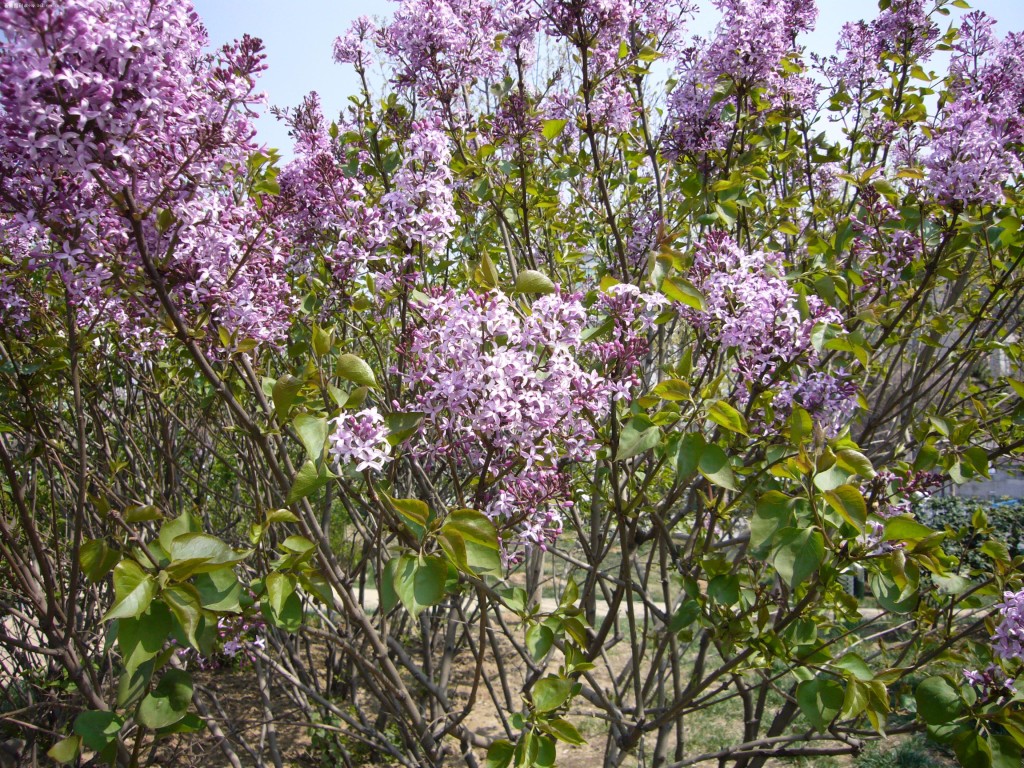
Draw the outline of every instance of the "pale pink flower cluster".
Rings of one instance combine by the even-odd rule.
[[[335,458],[339,465],[351,464],[360,472],[369,469],[380,472],[387,462],[391,461],[391,446],[387,439],[389,431],[379,411],[374,407],[354,413],[344,412],[330,422],[334,430],[330,436],[330,452]]]

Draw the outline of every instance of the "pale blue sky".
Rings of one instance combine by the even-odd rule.
[[[208,29],[211,43],[218,46],[246,33],[263,39],[268,54],[268,68],[259,85],[268,95],[270,104],[293,107],[312,89],[320,93],[326,115],[335,115],[358,88],[358,82],[352,67],[335,65],[331,59],[333,40],[348,28],[351,21],[361,15],[389,15],[398,4],[387,0],[364,2],[343,0],[192,0]],[[809,49],[823,53],[831,53],[840,28],[847,21],[873,17],[877,12],[876,0],[819,0],[819,16],[816,30],[805,41]],[[1019,0],[976,0],[972,5],[998,20],[997,32],[1024,31],[1024,3]],[[284,127],[267,113],[257,122],[261,140],[280,149],[285,157],[290,156],[290,142]],[[691,26],[694,32],[706,31],[710,23],[706,12],[703,24],[699,19]],[[709,0],[699,0],[701,8],[711,8]]]

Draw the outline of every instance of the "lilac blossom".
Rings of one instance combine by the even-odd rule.
[[[362,410],[355,414],[344,412],[331,421],[334,431],[329,437],[330,443],[329,451],[335,458],[339,465],[354,464],[356,471],[361,472],[368,469],[382,471],[386,463],[392,461],[390,444],[388,440],[388,428],[376,407]]]
[[[814,362],[815,356],[811,343],[811,330],[819,323],[843,323],[839,313],[814,296],[806,296],[806,316],[802,315],[797,295],[784,276],[781,254],[762,251],[747,252],[741,248],[724,232],[713,231],[697,244],[689,278],[704,297],[704,310],[684,310],[685,316],[711,340],[736,351],[737,369],[743,379],[764,386],[771,385],[780,366],[790,366],[799,362]]]
[[[353,64],[358,71],[366,70],[372,63],[373,59],[368,45],[373,39],[377,32],[377,27],[373,19],[364,15],[356,19],[350,26],[346,33],[335,40],[333,54],[334,61],[340,64]]]
[[[536,299],[525,316],[502,293],[444,294],[435,296],[419,307],[421,321],[412,334],[406,376],[412,392],[411,409],[426,414],[426,433],[409,448],[428,464],[450,461],[481,477],[481,509],[515,533],[515,540],[506,544],[509,554],[522,545],[540,545],[556,535],[561,514],[571,499],[565,474],[569,464],[593,459],[598,443],[593,422],[609,415],[612,398],[622,392],[622,386],[579,364],[590,348],[581,338],[588,316],[577,296],[555,293]]]
[[[804,376],[795,384],[784,382],[780,385],[773,404],[778,416],[783,418],[792,412],[793,405],[798,405],[806,411],[827,440],[837,437],[848,424],[856,409],[856,387],[842,370],[833,373],[824,371],[814,371]]]
[[[161,324],[159,302],[150,282],[158,279],[187,321],[209,320],[238,337],[277,343],[288,329],[294,304],[288,284],[288,269],[267,208],[260,209],[249,196],[237,196],[248,157],[257,151],[251,119],[262,97],[254,91],[255,78],[265,68],[261,42],[247,37],[212,54],[203,53],[208,38],[189,3],[155,4],[141,0],[6,4],[0,15],[0,183],[2,238],[25,236],[37,243],[26,264],[60,279],[81,323],[106,322],[115,325],[124,336],[156,344],[148,330]]]
[[[1024,588],[1016,592],[1004,591],[1003,595],[1004,599],[998,610],[1002,619],[992,635],[993,649],[996,655],[1003,660],[1024,659]]]
[[[990,663],[983,671],[963,669],[963,676],[966,682],[982,689],[983,695],[987,696],[998,695],[1012,695],[1015,691],[1015,680],[1007,676],[999,666]]]

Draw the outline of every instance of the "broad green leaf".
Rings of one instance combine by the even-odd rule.
[[[688,382],[674,378],[665,380],[656,385],[652,391],[652,393],[664,400],[671,401],[684,401],[689,399],[691,395],[691,391]]]
[[[74,733],[80,736],[83,744],[88,749],[99,752],[103,750],[115,741],[120,730],[124,723],[123,718],[110,711],[102,711],[90,710],[81,713],[76,717],[73,727]]]
[[[544,138],[550,141],[560,135],[566,126],[568,121],[565,119],[550,119],[544,121],[542,125],[541,131]]]
[[[137,618],[147,610],[156,592],[156,583],[152,576],[144,571],[135,561],[126,559],[118,563],[114,568],[113,577],[115,596],[115,603],[103,617],[104,621],[116,618]]]
[[[217,612],[240,612],[240,598],[242,594],[242,587],[231,567],[223,567],[216,570],[198,574],[193,578],[192,582],[199,594],[201,604],[205,609]]]
[[[276,412],[283,421],[286,417],[290,407],[294,402],[303,385],[303,381],[291,375],[285,374],[276,381],[272,390],[272,397]]]
[[[546,677],[536,682],[531,693],[531,697],[537,712],[546,712],[554,710],[563,705],[569,698],[573,685],[573,680],[554,677]]]
[[[515,286],[516,292],[531,294],[548,294],[553,293],[557,290],[555,285],[550,278],[541,272],[534,270],[523,270],[518,275]]]
[[[124,515],[125,521],[131,523],[136,523],[147,522],[162,519],[163,515],[161,511],[156,507],[152,505],[145,505],[143,506],[131,506],[126,509]]]
[[[277,509],[267,513],[266,520],[266,524],[281,523],[295,523],[299,522],[299,518],[291,511],[286,509]]]
[[[661,437],[660,429],[652,424],[645,417],[634,417],[622,430],[620,434],[616,454],[616,459],[621,460],[629,459],[654,448],[659,444]]]
[[[334,475],[327,469],[325,464],[321,464],[319,468],[311,461],[307,460],[299,470],[286,499],[286,504],[293,504],[314,493],[327,484]]]
[[[883,538],[888,541],[898,541],[915,542],[926,538],[936,533],[936,531],[906,515],[902,515],[885,520]]]
[[[956,718],[963,709],[963,703],[956,688],[944,677],[932,676],[921,682],[915,690],[915,697],[917,704],[917,712],[925,722],[931,725],[937,725],[947,723]]]
[[[841,449],[836,452],[837,461],[837,465],[850,474],[856,474],[867,479],[871,479],[875,477],[876,473],[869,459],[858,451],[851,449]]]
[[[125,671],[128,675],[132,675],[141,664],[155,657],[163,648],[172,629],[171,617],[167,607],[162,601],[152,603],[149,610],[138,618],[123,618],[119,620],[117,632],[118,648]]]
[[[779,491],[772,490],[763,494],[758,500],[750,522],[750,543],[751,553],[760,558],[764,558],[768,554],[773,537],[779,530],[792,526],[795,520],[791,505],[791,499]]]
[[[360,386],[365,386],[371,388],[377,388],[377,383],[373,371],[366,362],[354,354],[347,353],[340,356],[337,363],[337,375]]]
[[[802,682],[797,686],[797,701],[804,716],[816,729],[823,730],[827,728],[844,707],[845,693],[843,685],[834,679],[823,677],[817,677],[813,679]]]
[[[262,604],[263,613],[273,625],[288,632],[295,632],[301,627],[303,619],[303,612],[301,599],[296,590],[296,581],[294,575],[277,572],[268,575],[266,579],[266,597]]]
[[[198,519],[186,512],[177,518],[165,522],[161,527],[159,535],[159,544],[165,552],[170,552],[172,542],[179,536],[189,533],[201,532],[202,528],[201,523]]]
[[[724,451],[718,445],[710,444],[705,446],[701,453],[698,465],[698,469],[703,476],[715,485],[731,490],[738,491],[739,487],[734,474]]]
[[[396,571],[401,562],[401,558],[397,557],[393,557],[386,562],[380,579],[378,584],[379,604],[380,610],[384,613],[390,612],[398,602],[398,595],[395,589],[395,581]]]
[[[191,676],[183,670],[171,669],[164,674],[153,691],[142,700],[137,711],[137,719],[143,725],[152,729],[165,728],[181,720],[185,715],[191,702],[193,691]]]
[[[394,498],[385,494],[385,497],[417,539],[418,541],[422,541],[425,535],[427,523],[430,516],[429,506],[423,501],[411,498],[405,499]]]
[[[845,484],[839,486],[833,490],[826,491],[824,495],[829,505],[849,523],[859,530],[863,530],[867,517],[867,508],[866,503],[860,491],[852,485]]]
[[[103,539],[93,539],[85,542],[81,547],[79,553],[79,560],[82,571],[90,581],[97,583],[103,579],[114,567],[120,559],[120,553],[108,546]]]
[[[70,763],[77,757],[81,748],[82,740],[81,736],[73,735],[60,740],[47,751],[46,755],[56,762],[62,764]]]
[[[664,278],[661,287],[661,291],[670,301],[678,302],[698,311],[703,311],[705,306],[703,296],[690,282],[679,276],[673,276]]]
[[[708,410],[708,418],[728,430],[734,432],[747,436],[748,434],[746,422],[743,416],[733,406],[722,400],[713,403]]]
[[[177,537],[172,541],[169,553],[171,562],[167,569],[175,579],[183,579],[198,573],[204,573],[233,565],[248,557],[252,550],[234,550],[217,537],[202,533],[188,533]]]
[[[868,576],[868,582],[872,594],[883,609],[898,613],[909,613],[916,607],[918,600],[916,589],[912,589],[908,592],[897,584],[890,574],[872,570]]]
[[[199,650],[201,644],[196,634],[202,619],[202,608],[197,590],[190,584],[181,584],[163,590],[161,596],[183,631],[185,636],[192,647]]]
[[[797,586],[820,568],[824,558],[824,540],[821,532],[814,528],[786,528],[779,531],[776,537],[776,544],[773,555],[773,564],[781,577],[791,588]]]
[[[304,413],[296,416],[293,420],[292,425],[300,439],[307,453],[307,457],[315,462],[321,458],[328,433],[328,426],[326,417],[318,417]]]
[[[701,456],[706,445],[705,441],[702,435],[698,433],[687,433],[680,439],[676,459],[676,471],[679,479],[685,479],[692,475],[698,468]]]
[[[438,603],[443,599],[449,569],[442,558],[430,555],[419,558],[410,554],[404,554],[400,558],[394,573],[394,587],[399,599],[414,618],[425,609]]]
[[[511,762],[515,753],[515,746],[510,742],[506,740],[495,740],[488,749],[485,764],[485,768],[507,768]]]
[[[447,518],[442,530],[455,532],[463,539],[466,550],[467,563],[475,572],[482,573],[501,574],[500,546],[497,532],[492,521],[479,511],[468,509],[458,509],[451,512]]]
[[[586,743],[575,726],[568,721],[562,718],[555,718],[546,721],[544,725],[547,731],[560,740],[573,745],[580,745]]]
[[[390,446],[396,446],[413,436],[418,430],[424,419],[425,414],[418,412],[394,412],[385,416],[384,420],[389,432],[387,439]]]
[[[525,640],[526,647],[534,661],[541,662],[546,656],[552,647],[554,640],[554,634],[550,628],[542,624],[536,624],[527,629]]]

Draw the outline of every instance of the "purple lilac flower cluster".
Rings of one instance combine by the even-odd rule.
[[[999,609],[1002,619],[992,636],[994,652],[1003,660],[1024,659],[1024,589],[1015,592],[1005,591],[1003,595],[1004,600]]]
[[[667,150],[671,156],[695,156],[722,148],[730,130],[721,120],[722,109],[726,102],[717,94],[717,84],[723,80],[731,82],[737,91],[746,92],[754,88],[765,88],[773,107],[782,108],[790,106],[807,107],[812,104],[816,90],[813,81],[801,75],[784,73],[780,65],[784,57],[793,52],[795,36],[813,28],[817,13],[814,3],[807,0],[715,0],[714,4],[721,11],[723,19],[710,40],[696,39],[680,57],[675,76],[677,83],[669,98],[670,127],[667,138]],[[735,104],[736,95],[728,97]]]
[[[1024,139],[1024,88],[1019,75],[1024,65],[1024,34],[1011,34],[1001,41],[996,41],[991,32],[991,22],[982,12],[968,15],[960,31],[961,39],[951,62],[952,77],[951,100],[944,106],[935,129],[935,134],[923,163],[927,173],[924,189],[942,203],[955,207],[973,204],[995,203],[1002,198],[1002,186],[1011,178],[1024,170],[1017,148]]]
[[[870,522],[871,529],[863,539],[870,555],[884,554],[905,547],[904,543],[891,541],[884,539],[884,521],[900,515],[908,515],[913,512],[914,504],[924,500],[945,481],[940,473],[932,471],[916,471],[904,477],[899,476],[888,470],[879,470],[871,481],[870,488],[872,505],[871,512],[877,519]]]
[[[394,15],[390,24],[379,32],[379,45],[396,64],[394,83],[398,86],[410,88],[421,99],[442,104],[449,109],[458,109],[459,100],[455,98],[465,86],[497,74],[504,59],[501,50],[494,45],[500,30],[500,18],[494,3],[478,0],[404,0]]]
[[[389,224],[380,210],[368,198],[364,177],[347,173],[345,169],[347,162],[330,136],[317,94],[312,92],[290,116],[296,157],[276,177],[282,193],[276,202],[284,230],[292,244],[318,250],[339,278],[351,277],[357,264],[379,257],[388,240]]]
[[[375,407],[362,410],[355,414],[344,412],[331,422],[334,430],[330,437],[330,452],[335,458],[339,465],[354,464],[356,471],[372,470],[381,471],[386,463],[391,461],[391,446],[387,439],[388,431],[383,418]]]
[[[252,648],[261,651],[266,648],[265,629],[266,625],[261,617],[232,616],[219,618],[217,624],[217,641],[220,647],[211,656],[205,656],[191,648],[178,648],[177,655],[182,662],[194,664],[199,670],[217,670],[251,658]]]
[[[373,60],[369,47],[378,32],[376,23],[369,17],[364,15],[357,18],[350,26],[344,35],[336,38],[334,45],[333,58],[336,63],[343,64],[352,64],[358,71],[364,71],[372,64]]]
[[[392,181],[393,187],[381,200],[387,226],[400,237],[405,248],[410,249],[419,244],[428,255],[441,252],[447,244],[458,221],[454,206],[450,165],[451,153],[447,137],[436,119],[429,118],[413,123],[404,146],[405,156]]]
[[[963,674],[965,681],[982,689],[986,696],[997,695],[1012,695],[1015,691],[1015,679],[1007,676],[999,666],[990,663],[987,668],[982,671],[964,669]]]
[[[781,254],[761,251],[745,252],[723,231],[713,231],[696,245],[694,259],[689,276],[694,285],[704,295],[705,307],[702,311],[685,309],[684,313],[709,339],[737,352],[737,370],[747,382],[770,386],[780,366],[793,364],[802,360],[813,364],[815,356],[811,343],[811,331],[817,323],[827,322],[841,324],[842,319],[838,312],[813,295],[806,298],[806,316],[802,318],[797,295],[785,278]]]
[[[156,4],[139,0],[70,0],[60,3],[12,3],[0,8],[0,199],[0,237],[5,241],[24,237],[39,243],[28,262],[30,268],[51,272],[62,281],[83,322],[108,320],[136,339],[140,350],[156,343],[147,332],[159,311],[157,298],[146,282],[154,270],[187,317],[204,315],[242,337],[275,342],[283,337],[293,309],[285,262],[265,214],[250,198],[233,195],[253,151],[252,107],[262,99],[253,92],[255,78],[265,67],[260,41],[247,37],[210,55],[203,52],[208,38],[189,3]],[[142,254],[149,253],[154,263],[147,267]]]
[[[807,411],[815,425],[819,428],[827,441],[837,437],[849,422],[857,407],[857,388],[844,371],[839,370],[834,372],[816,371],[807,374],[796,383],[783,382],[779,387],[773,403],[777,418],[784,419],[791,413],[794,403]]]
[[[629,388],[640,383],[635,373],[643,357],[648,353],[650,346],[648,334],[660,314],[669,306],[670,302],[661,294],[645,294],[635,285],[619,283],[599,293],[597,307],[611,322],[610,339],[591,344],[591,353],[604,364],[606,371],[612,372],[611,380],[615,382],[621,396],[628,394]]]
[[[546,546],[560,531],[562,514],[571,501],[567,470],[570,464],[593,458],[598,442],[592,423],[607,416],[612,400],[628,392],[638,348],[624,330],[634,322],[638,334],[654,309],[639,292],[624,285],[599,305],[616,314],[623,331],[615,351],[601,348],[619,362],[616,379],[581,367],[579,359],[598,356],[598,347],[583,342],[581,336],[589,317],[578,296],[555,293],[538,298],[525,315],[502,293],[439,294],[419,307],[421,321],[410,339],[407,378],[414,396],[410,407],[426,414],[430,434],[411,447],[428,465],[438,461],[452,462],[481,477],[481,505],[486,513],[514,532],[515,540],[506,544],[511,558],[520,546]]]

